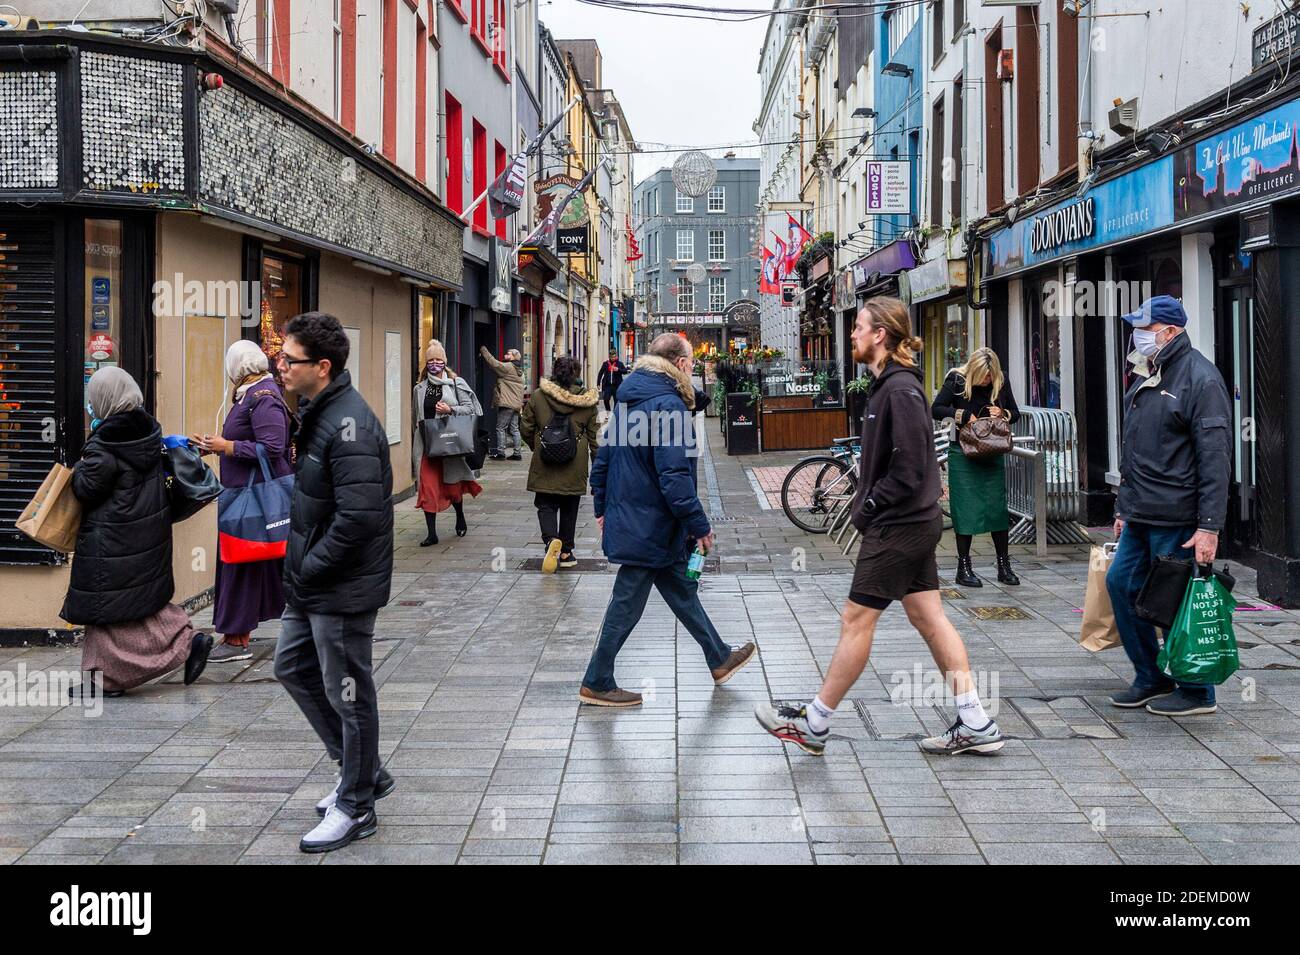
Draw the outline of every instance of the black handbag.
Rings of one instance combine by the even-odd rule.
[[[216,474],[203,459],[199,451],[192,443],[180,436],[165,437],[161,452],[172,522],[179,523],[194,515],[221,495],[223,488]]]
[[[1181,606],[1196,566],[1193,560],[1164,555],[1155,559],[1135,603],[1134,610],[1137,617],[1166,631],[1171,629]],[[1231,591],[1235,585],[1235,578],[1229,574],[1225,565],[1222,569],[1212,572],[1227,590]]]
[[[465,454],[464,459],[467,466],[472,470],[477,471],[483,468],[489,449],[489,442],[486,432],[475,431],[475,446],[473,451]]]

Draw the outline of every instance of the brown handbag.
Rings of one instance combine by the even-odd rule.
[[[1006,454],[1012,450],[1013,442],[1008,418],[1004,415],[996,417],[978,417],[970,420],[959,429],[958,436],[961,451],[970,460],[983,460]]]

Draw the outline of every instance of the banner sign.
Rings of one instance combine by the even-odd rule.
[[[560,228],[556,234],[556,251],[561,254],[586,254],[589,250],[589,229],[586,225],[575,228]]]
[[[1179,221],[1291,192],[1300,186],[1300,167],[1296,159],[1297,127],[1300,123],[1300,99],[1282,105],[1222,132],[1175,151],[1175,220]]]
[[[993,235],[989,241],[991,252],[990,276],[1012,271],[1146,233],[1174,223],[1172,186],[1173,156],[1166,156],[1118,178],[1094,186],[1083,199],[1076,199],[1017,220],[1013,225]]]
[[[1214,216],[1297,192],[1300,181],[1300,100],[1292,100],[1222,131],[1206,137],[1090,189],[1082,199],[1075,198],[1020,219],[989,238],[989,277],[1003,274],[1133,238],[1178,224]]]

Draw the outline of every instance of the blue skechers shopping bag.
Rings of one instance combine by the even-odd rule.
[[[259,442],[255,447],[263,479],[261,483],[254,483],[256,475],[250,475],[248,483],[244,488],[230,488],[223,491],[218,502],[219,553],[221,561],[228,564],[252,562],[282,558],[286,555],[290,524],[290,513],[294,484],[294,474],[273,479],[263,446]]]

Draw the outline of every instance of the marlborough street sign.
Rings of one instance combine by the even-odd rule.
[[[1283,12],[1254,30],[1252,37],[1252,70],[1256,70],[1265,65],[1277,61],[1285,61],[1293,55],[1300,40],[1300,15],[1289,12]]]

